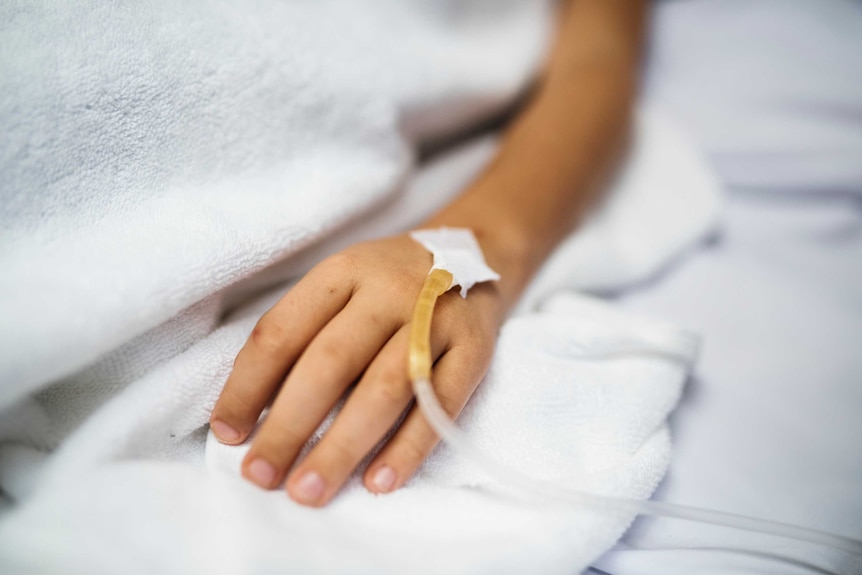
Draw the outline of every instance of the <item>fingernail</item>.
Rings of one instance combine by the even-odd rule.
[[[215,420],[210,423],[210,426],[219,440],[227,442],[232,442],[240,438],[240,433],[235,429],[226,423],[220,420]]]
[[[372,478],[372,483],[379,492],[389,492],[394,487],[396,480],[396,474],[389,466],[381,466],[374,474]]]
[[[299,503],[310,504],[317,502],[324,493],[325,487],[323,480],[317,472],[309,471],[303,474],[291,490],[293,496]]]
[[[277,473],[275,468],[272,464],[265,460],[260,458],[256,458],[247,466],[247,471],[250,479],[261,487],[267,488],[271,486],[275,480]]]

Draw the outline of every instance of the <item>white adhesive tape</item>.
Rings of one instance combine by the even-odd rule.
[[[417,230],[410,233],[411,237],[433,254],[433,264],[431,270],[440,269],[447,271],[453,275],[452,285],[460,286],[460,295],[466,298],[468,290],[477,283],[500,280],[500,275],[488,266],[478,242],[470,229],[441,227],[436,229]]]

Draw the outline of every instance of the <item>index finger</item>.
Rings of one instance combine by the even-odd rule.
[[[210,420],[211,429],[222,443],[234,444],[243,442],[252,431],[260,414],[298,357],[312,339],[337,313],[343,309],[353,293],[353,284],[336,258],[313,269],[290,290],[276,305],[262,316],[235,360],[234,367],[214,408]]]

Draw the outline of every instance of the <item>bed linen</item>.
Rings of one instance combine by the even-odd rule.
[[[676,502],[763,516],[859,536],[859,84],[851,70],[858,69],[859,3],[839,1],[657,2],[646,97],[686,124],[727,186],[728,208],[721,238],[647,283],[639,292],[618,298],[624,307],[677,321],[705,333],[704,358],[671,424],[676,437],[670,475],[656,496]],[[202,560],[209,569],[241,568],[228,554],[183,554],[152,532],[173,523],[181,537],[184,517],[161,506],[157,496],[140,503],[152,514],[139,516],[153,529],[138,530],[140,548],[130,555],[115,527],[136,517],[118,486],[173,490],[163,478],[171,476],[202,517],[215,517],[216,526],[236,510],[232,497],[218,507],[208,505],[224,486],[201,484],[201,478],[187,466],[149,461],[149,472],[133,461],[104,470],[84,491],[59,491],[31,512],[14,541],[19,559],[43,555],[53,548],[68,566],[98,557],[105,567],[147,565],[155,557],[171,557],[168,567],[191,572]],[[818,548],[666,520],[639,520],[618,547],[593,565],[593,571],[619,573],[859,573],[858,565]],[[6,451],[24,473],[17,477],[4,459],[4,487],[27,496],[31,470],[45,463],[37,451]],[[56,532],[45,528],[57,517],[80,518],[94,500],[104,497],[100,511],[73,542],[61,521]],[[620,292],[667,265],[668,257],[654,259],[616,286]],[[251,286],[271,286],[275,281],[265,273],[248,282]],[[272,516],[270,502],[257,499],[261,516]],[[172,453],[173,458],[201,456],[200,449]],[[208,477],[228,483],[227,493],[243,488],[228,479]],[[307,265],[326,250],[308,250]],[[613,282],[592,286],[613,292]],[[769,550],[766,555],[749,552],[755,547]]]
[[[674,457],[657,499],[756,516],[862,538],[862,459],[859,446],[862,438],[862,306],[859,299],[862,292],[862,209],[854,197],[789,201],[738,190],[729,194],[723,234],[717,243],[683,263],[663,280],[661,287],[652,286],[623,298],[624,307],[670,319],[703,334],[704,344],[698,365],[671,423],[674,440]],[[639,519],[617,548],[595,566],[612,574],[737,573],[860,573],[862,562],[838,551],[776,538],[672,520]]]
[[[662,500],[752,515],[862,538],[862,260],[862,75],[862,6],[858,2],[762,1],[748,2],[657,2],[646,97],[671,109],[700,144],[724,184],[726,204],[716,240],[690,254],[660,278],[617,299],[624,307],[671,320],[703,334],[703,354],[671,423],[675,450],[670,470],[655,497]],[[593,572],[620,574],[733,573],[861,573],[862,563],[830,549],[687,522],[640,518],[620,544],[593,566]]]
[[[569,572],[583,567],[619,538],[633,517],[629,514],[594,514],[506,498],[496,482],[441,448],[408,488],[390,497],[373,497],[354,481],[326,511],[302,510],[280,491],[262,492],[236,477],[236,452],[207,441],[206,421],[236,353],[260,314],[309,266],[349,242],[408,229],[467,183],[493,154],[492,140],[470,145],[416,172],[417,146],[500,113],[527,84],[542,56],[550,28],[549,6],[531,1],[378,2],[371,11],[357,2],[262,2],[249,3],[10,3],[0,9],[4,93],[1,100],[3,195],[0,291],[0,486],[16,502],[0,518],[0,566],[12,573],[222,572],[431,573]],[[475,442],[510,464],[529,462],[538,477],[569,479],[583,488],[638,498],[648,497],[665,471],[670,453],[666,422],[697,352],[697,337],[652,320],[640,320],[569,292],[578,288],[622,289],[651,275],[711,232],[719,206],[714,177],[686,136],[659,112],[645,108],[637,115],[632,152],[604,201],[543,270],[519,314],[506,325],[492,372],[461,421]],[[587,359],[580,355],[644,337],[661,333],[663,356]]]
[[[286,568],[302,572],[518,572],[538,566],[545,572],[567,573],[584,566],[618,538],[632,517],[568,511],[555,506],[517,504],[498,494],[499,484],[445,449],[438,449],[408,489],[391,497],[372,497],[354,480],[325,512],[311,512],[291,503],[281,490],[264,493],[237,477],[242,448],[227,448],[207,437],[205,422],[233,357],[257,318],[288,286],[280,283],[224,319],[214,330],[182,352],[131,381],[109,399],[77,394],[61,384],[3,414],[7,440],[0,452],[5,490],[20,504],[0,520],[0,562],[21,574],[77,570],[82,573],[145,572],[279,571]],[[664,121],[645,115],[639,152],[616,192],[632,200],[609,202],[594,223],[561,247],[575,256],[567,276],[554,265],[543,281],[553,297],[536,298],[538,310],[524,310],[506,326],[493,370],[460,420],[474,443],[511,465],[528,460],[540,477],[556,478],[593,491],[645,498],[659,481],[670,455],[664,419],[676,402],[696,350],[696,338],[651,320],[640,320],[552,286],[561,276],[576,284],[609,285],[609,263],[617,261],[619,285],[640,281],[652,269],[626,250],[596,253],[591,245],[627,246],[614,223],[632,218],[625,207],[649,203],[649,196],[689,192],[685,216],[702,209],[702,228],[694,229],[688,216],[660,259],[652,249],[648,254],[660,266],[708,230],[718,204],[708,174],[691,165],[690,178],[653,179],[669,172],[661,164],[681,165],[693,159],[689,148]],[[446,158],[419,174],[404,198],[428,199],[427,192],[453,193],[491,155],[493,142],[483,141]],[[672,343],[664,351],[684,361],[655,358],[578,359],[578,349],[601,351],[639,338],[644,331]],[[74,401],[82,421],[48,457],[26,439],[53,437],[39,426]],[[314,249],[318,256],[343,242],[380,232],[389,212],[383,212],[333,238],[335,244]],[[68,382],[97,381],[106,368],[98,365]],[[393,203],[394,213],[411,214],[410,201]],[[680,243],[680,231],[696,233]],[[642,159],[649,168],[638,176]],[[297,259],[317,260],[306,252]]]
[[[498,494],[499,484],[443,448],[438,450],[407,489],[391,497],[372,497],[354,480],[325,511],[315,513],[291,503],[280,490],[265,493],[239,479],[237,469],[242,448],[226,448],[206,436],[205,422],[233,357],[257,318],[288,287],[280,284],[228,316],[213,331],[182,352],[130,382],[109,399],[76,394],[61,383],[3,415],[8,439],[0,454],[5,488],[20,504],[0,521],[0,557],[6,567],[18,573],[66,571],[70,566],[82,573],[143,572],[279,571],[286,568],[301,572],[518,572],[538,566],[545,572],[566,573],[585,565],[617,539],[631,519],[629,515],[574,513],[556,505],[520,504]],[[619,314],[606,305],[556,290],[556,298],[538,298],[539,311],[523,311],[506,325],[492,372],[460,420],[474,443],[508,463],[530,462],[537,476],[559,479],[592,491],[645,498],[657,484],[668,462],[669,444],[664,419],[675,404],[696,352],[696,337],[656,322]],[[595,253],[591,245],[625,246],[614,223],[633,216],[613,213],[622,206],[636,206],[658,195],[690,192],[687,215],[703,209],[702,225],[712,222],[716,205],[710,178],[693,168],[690,178],[656,181],[652,176],[671,173],[655,164],[685,164],[691,149],[684,145],[674,154],[675,133],[660,120],[646,118],[640,148],[650,168],[638,176],[639,153],[615,193],[628,195],[631,201],[609,202],[591,226],[560,248],[581,256],[570,260],[569,281],[588,285],[593,277],[607,286],[609,262],[618,260],[619,282],[642,280],[647,267],[625,250]],[[406,197],[459,183],[487,159],[492,149],[486,141],[459,153],[422,173]],[[72,402],[91,411],[75,414],[84,420],[47,458],[26,439],[49,436],[38,425]],[[682,361],[664,358],[579,359],[580,348],[599,352],[642,337],[666,340],[664,351]],[[687,216],[658,266],[710,228],[692,229]],[[105,368],[98,365],[68,382],[96,381]],[[380,233],[381,227],[363,222],[346,236]],[[602,261],[598,274],[588,273],[592,261]],[[697,232],[681,243],[679,231]],[[382,213],[370,219],[374,225],[386,219]],[[410,212],[399,201],[395,212]],[[567,276],[555,268],[551,278]]]

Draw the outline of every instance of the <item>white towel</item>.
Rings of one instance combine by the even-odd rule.
[[[71,564],[88,573],[124,572],[133,566],[139,571],[162,573],[268,571],[339,573],[521,573],[534,570],[545,573],[570,573],[587,565],[620,536],[633,517],[623,514],[602,514],[540,502],[516,502],[498,494],[494,481],[444,448],[437,449],[407,488],[387,496],[372,496],[355,477],[326,510],[299,508],[281,490],[266,493],[240,480],[237,469],[244,447],[226,447],[210,439],[206,455],[210,474],[196,466],[169,464],[163,460],[204,439],[198,431],[217,390],[206,382],[229,368],[229,355],[217,353],[218,348],[238,346],[261,309],[252,308],[117,398],[70,441],[53,462],[51,481],[29,502],[0,524],[0,558],[17,573],[56,572]],[[483,450],[538,477],[557,480],[592,492],[647,498],[664,474],[671,453],[665,418],[675,404],[694,354],[696,340],[653,322],[634,319],[593,300],[569,295],[550,300],[541,312],[510,320],[501,335],[494,366],[459,420],[471,440]],[[681,362],[662,357],[583,358],[644,336],[665,341],[665,351],[683,356]],[[93,460],[95,438],[111,433],[117,460]],[[135,412],[146,413],[132,430],[126,422]],[[279,294],[275,293],[259,304],[266,306]]]
[[[414,143],[484,118],[512,99],[540,60],[548,29],[548,6],[532,2],[379,2],[372,12],[353,2],[261,2],[240,6],[228,3],[107,6],[96,2],[0,9],[4,94],[0,101],[2,208],[0,271],[0,486],[23,504],[0,520],[0,563],[10,571],[153,572],[253,571],[394,572],[417,569],[474,572],[547,566],[547,571],[572,572],[613,544],[632,517],[598,517],[564,510],[516,506],[484,492],[494,486],[441,448],[404,492],[374,498],[354,484],[329,509],[317,513],[295,507],[282,493],[262,493],[232,475],[207,471],[229,456],[212,449],[205,458],[206,421],[235,355],[257,318],[300,274],[321,257],[354,241],[408,229],[466,185],[495,150],[492,140],[469,146],[408,177]],[[634,327],[580,300],[559,300],[545,313],[532,310],[551,293],[573,288],[616,289],[645,279],[708,233],[717,216],[717,187],[683,134],[650,111],[639,116],[634,153],[614,190],[583,231],[565,242],[538,277],[517,318],[505,328],[492,372],[466,411],[464,421],[476,442],[504,459],[532,465],[539,476],[563,477],[631,497],[647,497],[665,470],[670,452],[663,421],[678,395],[688,365],[655,358],[579,361],[578,346],[631,337]],[[511,437],[512,430],[530,424],[533,435]],[[518,395],[534,385],[528,404]]]
[[[238,479],[237,466],[243,450],[209,442],[204,456],[208,415],[235,355],[258,317],[287,288],[279,286],[233,314],[178,354],[136,377],[136,362],[169,352],[188,323],[206,324],[209,307],[194,308],[116,351],[92,368],[42,393],[18,414],[4,414],[5,437],[19,440],[0,449],[0,468],[5,489],[26,503],[0,522],[0,562],[23,572],[61,571],[72,563],[88,573],[135,571],[194,572],[295,567],[296,572],[418,572],[413,558],[426,556],[428,543],[437,550],[421,562],[432,573],[458,566],[465,572],[519,572],[540,566],[544,572],[568,573],[584,567],[615,542],[632,518],[517,505],[486,493],[495,483],[441,447],[407,489],[389,496],[372,497],[354,480],[327,510],[314,514],[295,506],[282,492],[264,493]],[[570,294],[551,300],[538,312],[525,310],[505,326],[492,368],[460,419],[477,445],[509,463],[527,467],[538,476],[569,481],[572,486],[631,497],[647,497],[663,475],[671,454],[664,418],[674,406],[692,358],[690,344],[670,344],[669,351],[687,354],[683,364],[659,358],[582,359],[579,351],[641,336],[639,321]],[[430,193],[446,198],[483,162],[494,149],[485,141],[430,166],[391,209],[332,238],[330,249],[372,233],[385,233],[387,214],[408,220]],[[610,241],[600,254],[571,239],[569,250],[583,255],[549,270],[577,286],[617,265],[619,286],[655,268],[631,265],[627,251],[614,248],[626,242]],[[677,193],[690,213],[715,205],[714,189],[703,185],[706,179],[672,177],[614,190],[635,198]],[[633,158],[630,182],[635,182],[641,159],[693,168],[674,146],[647,145],[674,140],[674,131],[655,116],[642,124],[639,136],[649,154]],[[82,423],[47,460],[31,447],[54,441],[63,416]],[[695,239],[680,221],[678,240],[659,260],[663,262]],[[645,210],[643,228],[676,222],[657,210]],[[123,390],[107,401],[94,390],[122,376]],[[595,224],[591,233],[613,238],[615,233]],[[112,540],[110,551],[99,541]],[[646,328],[667,334],[668,328]]]
[[[107,352],[221,290],[314,242],[344,223],[390,199],[410,172],[414,143],[471,124],[501,110],[527,82],[543,55],[549,21],[548,2],[403,2],[396,0],[368,3],[349,1],[236,3],[227,1],[129,3],[93,1],[0,6],[0,72],[3,78],[0,115],[2,133],[0,227],[0,298],[3,316],[0,352],[0,407],[51,381],[83,368]]]

